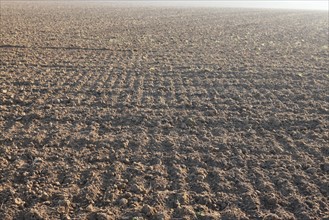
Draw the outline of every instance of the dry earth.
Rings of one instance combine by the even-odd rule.
[[[326,12],[189,8],[125,7],[102,3],[37,3],[1,1],[0,70],[0,219],[243,219],[328,219],[329,211],[329,92],[328,16]]]

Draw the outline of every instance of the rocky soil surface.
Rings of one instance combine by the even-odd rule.
[[[110,3],[6,2],[1,0],[0,48],[0,219],[238,219],[329,219],[329,85],[328,12],[154,7],[124,7]]]

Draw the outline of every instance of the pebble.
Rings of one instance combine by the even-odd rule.
[[[189,128],[188,127],[185,123],[182,123],[180,126],[180,128],[185,129]]]
[[[320,165],[321,169],[326,172],[328,173],[329,171],[329,163],[324,163]]]
[[[152,159],[151,164],[154,165],[161,165],[162,163],[161,159],[157,158],[153,158],[155,159]]]
[[[112,219],[108,214],[101,212],[95,212],[93,213],[92,213],[88,219],[92,219],[103,220],[107,220]]]
[[[92,204],[90,204],[86,207],[86,211],[92,212],[93,210],[94,212],[94,208]]]
[[[41,163],[44,161],[40,158],[35,158],[33,162],[33,164],[36,164]]]
[[[154,210],[151,206],[147,205],[144,205],[141,211],[142,211],[145,215],[150,216],[154,214]]]
[[[126,198],[130,198],[134,195],[132,193],[128,192],[124,194],[124,197]]]
[[[15,204],[21,206],[19,205],[24,205],[25,203],[22,199],[18,198],[15,198],[14,201]]]
[[[280,219],[277,215],[273,213],[271,213],[267,214],[265,217],[264,215],[264,220],[279,220]]]
[[[317,169],[313,167],[311,167],[307,169],[306,172],[314,174],[312,173],[314,173],[318,170]]]
[[[48,193],[44,192],[43,192],[41,196],[42,199],[44,200],[48,200],[49,198],[49,197]]]
[[[157,220],[165,220],[166,219],[166,215],[163,213],[158,213],[156,214],[154,219]]]
[[[62,205],[65,207],[69,207],[71,203],[68,199],[63,199],[65,200],[61,200],[60,203]]]
[[[138,186],[137,184],[133,184],[131,188],[131,191],[134,193],[142,193],[146,190],[144,190],[143,187]]]
[[[118,202],[119,205],[122,206],[126,206],[128,204],[128,200],[124,198],[121,198]]]
[[[195,126],[196,124],[195,120],[192,118],[187,118],[185,122],[187,124],[185,125],[191,126]]]

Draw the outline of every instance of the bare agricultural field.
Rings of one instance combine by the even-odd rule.
[[[110,3],[13,2],[1,1],[0,48],[0,219],[248,219],[329,219],[329,79],[328,12],[154,7],[124,7]]]

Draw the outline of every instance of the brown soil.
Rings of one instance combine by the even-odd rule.
[[[329,95],[328,17],[326,12],[298,11],[205,9],[199,8],[121,7],[103,3],[51,3],[1,2],[0,70],[0,219],[242,219],[323,219],[329,216]]]

